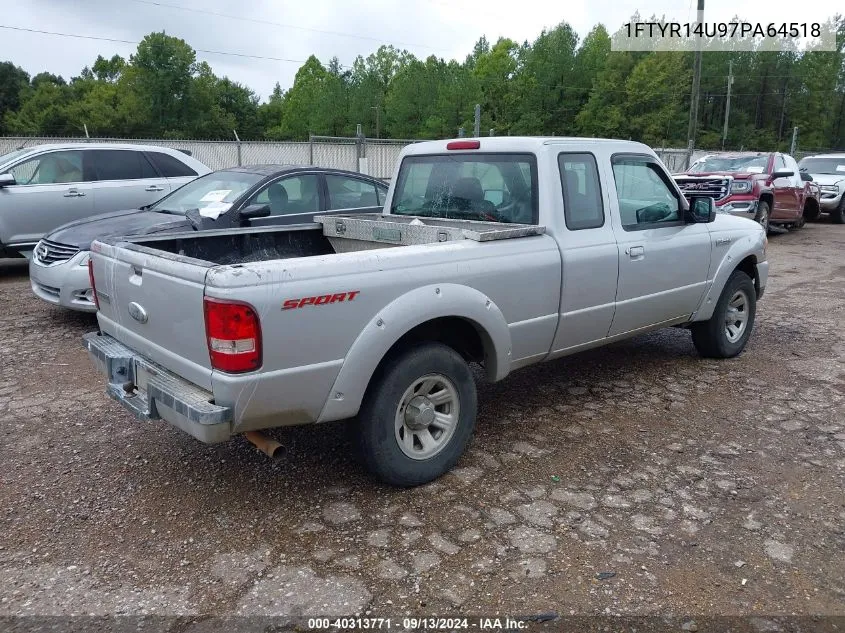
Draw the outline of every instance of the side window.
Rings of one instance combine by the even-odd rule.
[[[14,176],[17,184],[22,185],[37,185],[85,182],[82,151],[73,150],[71,151],[59,151],[46,153],[20,163],[7,171]]]
[[[93,160],[94,167],[96,171],[97,180],[103,181],[122,180],[133,180],[157,177],[151,165],[141,152],[129,150],[88,150]]]
[[[680,221],[680,200],[665,180],[657,164],[645,159],[634,157],[624,157],[613,160],[613,171],[623,229],[630,230],[651,227],[655,224],[664,223],[672,223]]]
[[[173,156],[160,152],[151,151],[146,153],[148,157],[153,163],[162,176],[168,178],[192,176],[199,175],[192,169]]]
[[[577,230],[602,227],[604,223],[604,212],[596,160],[592,154],[575,154],[561,153],[558,158],[559,167],[564,199],[564,212],[566,225],[569,230]]]
[[[319,212],[318,176],[311,174],[285,178],[275,181],[264,187],[249,200],[248,204],[269,204],[271,208],[271,215],[283,215],[314,212]]]
[[[378,206],[378,196],[375,184],[356,178],[327,174],[325,178],[328,192],[327,210]]]

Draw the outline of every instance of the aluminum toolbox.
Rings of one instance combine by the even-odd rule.
[[[344,252],[384,247],[416,245],[464,239],[468,239],[480,242],[537,235],[544,233],[546,227],[533,225],[435,218],[412,216],[384,215],[377,213],[337,215],[326,216],[316,215],[313,220],[322,225],[324,235],[328,237],[337,252]]]

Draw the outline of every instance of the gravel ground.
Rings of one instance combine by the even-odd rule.
[[[274,434],[290,448],[287,460],[274,464],[240,437],[224,445],[205,446],[163,423],[138,423],[108,397],[81,344],[80,335],[96,328],[93,316],[61,312],[37,300],[29,290],[25,266],[13,261],[0,263],[0,420],[0,616],[91,614],[231,615],[318,614],[569,614],[845,615],[845,422],[843,418],[845,343],[842,339],[845,227],[822,223],[770,239],[771,276],[749,347],[737,360],[700,360],[685,330],[664,331],[519,372],[500,384],[480,384],[478,429],[469,452],[454,471],[437,482],[412,490],[394,490],[373,481],[353,460],[341,424],[285,430]]]

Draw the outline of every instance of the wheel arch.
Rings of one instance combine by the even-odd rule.
[[[377,313],[363,329],[346,356],[317,422],[348,418],[357,414],[367,390],[386,360],[393,354],[424,341],[436,341],[452,347],[467,361],[483,362],[489,379],[495,381],[503,379],[510,372],[511,345],[510,332],[503,314],[494,302],[478,290],[455,284],[435,284],[415,289],[396,299]]]

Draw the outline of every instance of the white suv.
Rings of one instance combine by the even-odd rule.
[[[30,256],[39,239],[54,229],[69,222],[107,212],[137,208],[156,201],[174,189],[211,170],[182,151],[156,146],[86,143],[41,145],[19,150],[0,156],[0,256]]]

